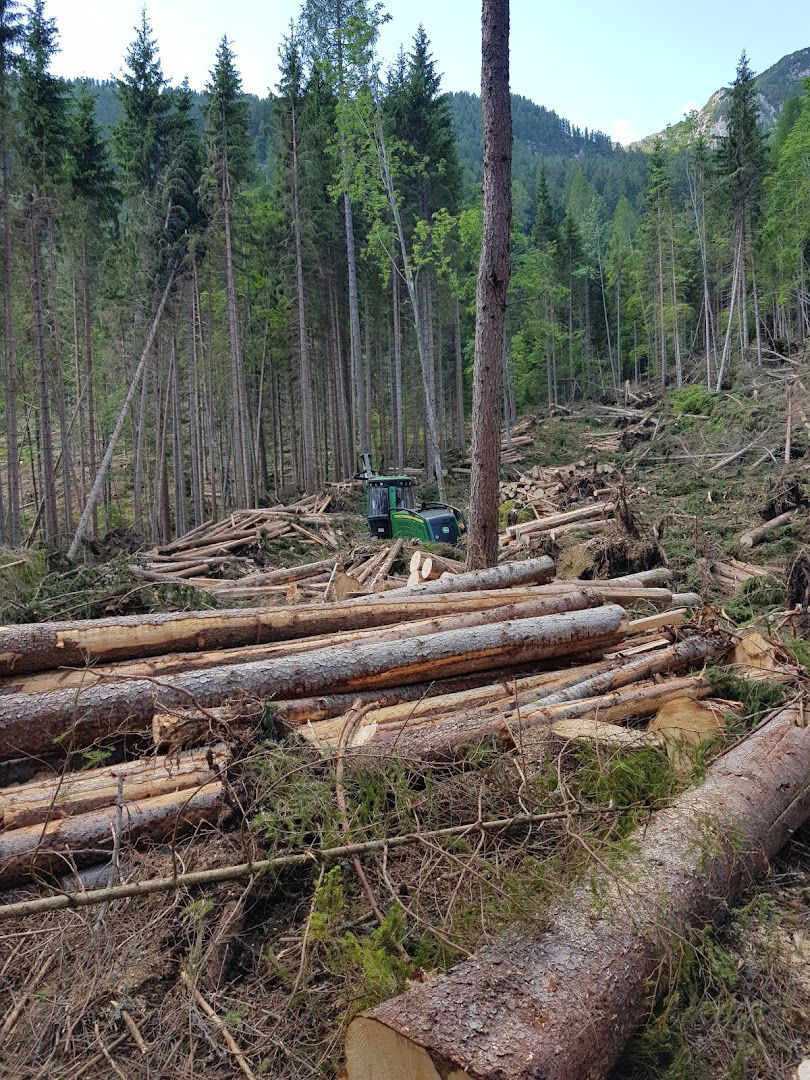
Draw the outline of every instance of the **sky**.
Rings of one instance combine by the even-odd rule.
[[[537,0],[511,0],[511,90],[551,109],[579,126],[603,131],[625,144],[680,120],[684,112],[703,105],[715,89],[732,81],[738,56],[745,48],[755,71],[764,70],[784,55],[810,45],[810,6],[803,0],[688,0],[666,5],[655,0],[558,0],[547,4]],[[193,88],[201,89],[207,80],[218,42],[224,33],[232,41],[245,90],[264,96],[276,85],[279,40],[300,11],[300,0],[147,0],[146,9],[158,42],[165,75],[174,84],[187,75]],[[420,23],[425,26],[445,89],[478,92],[480,81],[480,0],[387,0],[385,7],[391,17],[380,37],[380,54],[385,63],[392,61],[402,43],[407,47]],[[52,67],[59,76],[106,78],[118,75],[144,0],[46,0],[46,12],[59,23],[61,50]]]

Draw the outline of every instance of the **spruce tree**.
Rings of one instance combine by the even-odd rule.
[[[12,97],[9,91],[11,80],[17,69],[19,58],[18,49],[24,35],[18,0],[0,0],[0,158],[2,162],[2,198],[4,273],[4,322],[3,381],[5,392],[5,418],[7,462],[8,502],[5,506],[2,482],[0,478],[0,543],[8,541],[12,546],[18,542],[20,523],[20,485],[17,431],[17,365],[12,284],[12,262],[13,258],[10,181],[11,163],[9,149],[13,120]]]
[[[216,190],[216,206],[222,217],[225,251],[225,273],[230,353],[233,430],[234,492],[238,505],[246,507],[255,496],[252,445],[237,296],[233,230],[233,213],[234,197],[240,182],[246,177],[249,163],[248,114],[234,55],[227,38],[223,36],[216,52],[216,63],[207,86],[206,126],[210,175]]]
[[[532,237],[536,246],[542,250],[557,239],[558,233],[557,216],[552,201],[550,193],[547,174],[544,165],[541,163],[537,178],[534,221],[532,229]]]
[[[756,87],[747,56],[743,51],[737,66],[736,77],[730,91],[727,134],[722,141],[718,155],[718,170],[725,179],[727,195],[734,221],[732,240],[734,253],[729,321],[717,379],[717,389],[721,389],[728,368],[730,353],[732,316],[737,307],[744,351],[749,347],[749,279],[751,284],[754,307],[754,321],[758,361],[762,363],[758,296],[755,271],[755,257],[762,190],[767,160],[764,136],[760,130]]]
[[[117,164],[122,174],[124,189],[127,194],[138,194],[143,191],[149,197],[154,192],[167,159],[168,115],[172,99],[166,92],[166,84],[161,65],[157,46],[144,8],[140,25],[135,28],[136,35],[126,55],[127,70],[116,82],[116,92],[121,108],[121,118],[112,133],[112,143]]]

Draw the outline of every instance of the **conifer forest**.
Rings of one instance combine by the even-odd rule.
[[[810,49],[804,46],[757,72],[747,54],[711,76],[719,90],[660,131],[626,143],[516,92],[518,41],[584,72],[585,40],[552,40],[545,7],[518,0],[449,5],[475,29],[474,92],[448,85],[459,69],[396,1],[302,0],[282,39],[264,42],[270,92],[258,97],[232,25],[246,0],[224,6],[204,85],[171,77],[147,6],[121,55],[103,55],[110,76],[61,76],[57,0],[0,0],[0,268],[0,1080],[764,1080],[810,1080]],[[684,44],[652,7],[632,37],[659,62]],[[715,3],[759,51],[758,29],[744,5]],[[586,74],[608,96],[620,80],[607,35],[604,68]],[[671,92],[691,101],[692,53]],[[609,13],[619,34],[629,18],[620,3]],[[77,24],[63,3],[65,40]]]

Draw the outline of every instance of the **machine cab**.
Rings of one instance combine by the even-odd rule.
[[[413,510],[415,506],[413,484],[411,477],[400,476],[392,477],[374,476],[367,478],[368,503],[367,512],[370,531],[373,536],[382,539],[392,538],[391,510],[408,509]]]

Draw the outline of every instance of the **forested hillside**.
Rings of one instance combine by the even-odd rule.
[[[299,25],[280,46],[282,75],[274,98],[262,101],[242,93],[236,48],[222,38],[205,92],[166,85],[155,35],[144,18],[113,83],[65,84],[49,71],[60,30],[37,0],[26,14],[5,3],[0,56],[0,132],[4,147],[4,347],[0,539],[14,544],[36,534],[55,547],[70,541],[97,478],[98,505],[86,520],[91,534],[126,525],[143,538],[165,539],[232,507],[262,504],[289,490],[308,492],[355,471],[358,451],[370,451],[380,467],[423,466],[440,487],[448,455],[463,460],[467,447],[475,285],[480,241],[480,119],[474,95],[442,93],[440,57],[432,57],[428,28],[419,32],[390,71],[379,72],[374,48],[381,12],[356,0],[349,30],[334,14],[344,0],[305,0]],[[514,203],[506,417],[533,403],[614,398],[628,377],[663,386],[699,382],[711,389],[729,385],[745,365],[790,352],[808,333],[810,90],[786,105],[770,138],[758,128],[754,75],[742,59],[729,94],[728,135],[716,144],[685,136],[646,154],[615,148],[602,133],[583,131],[523,98],[514,98]]]

